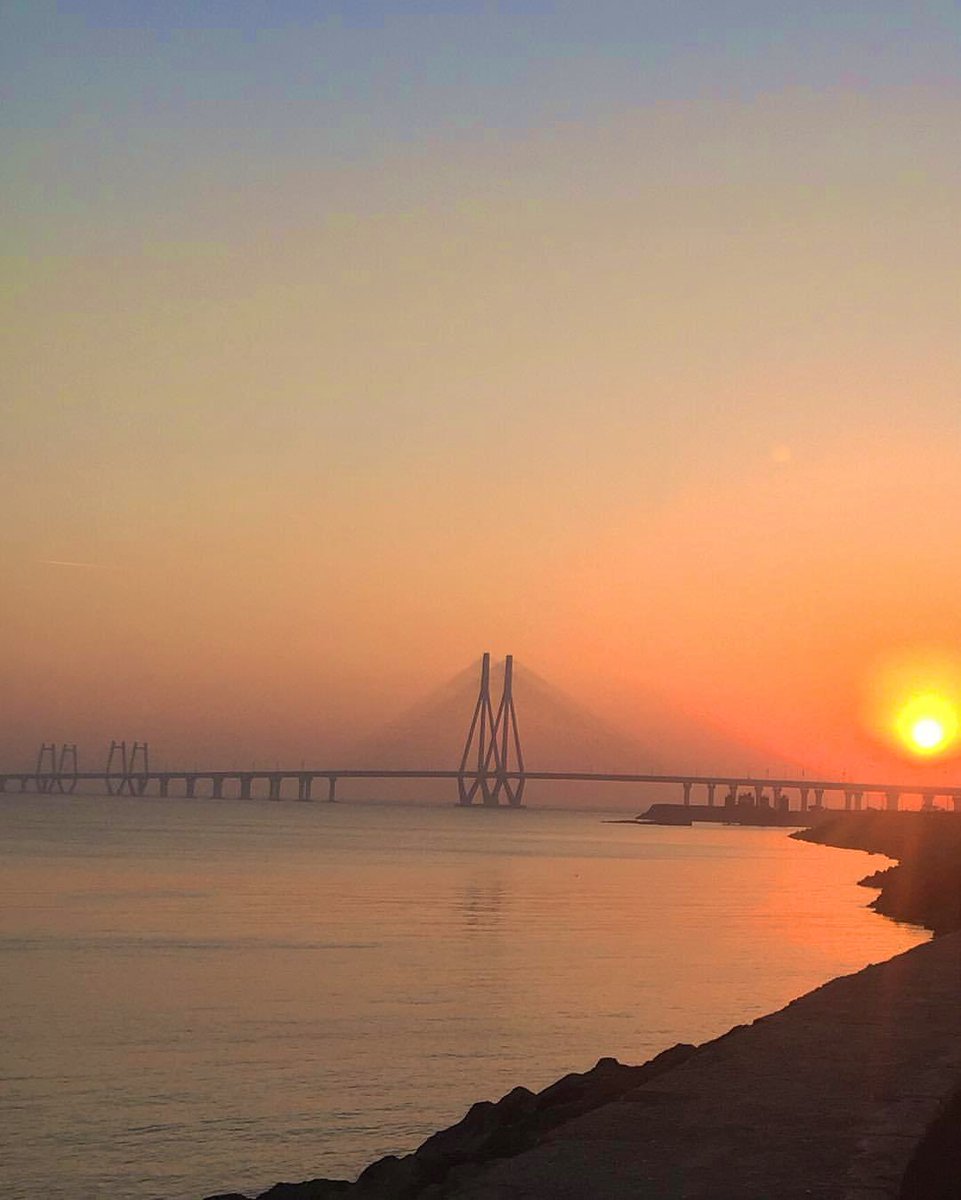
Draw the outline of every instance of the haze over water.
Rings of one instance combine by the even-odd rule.
[[[451,808],[6,795],[0,804],[0,1023],[5,1031],[3,1193],[12,1200],[193,1199],[220,1190],[261,1190],[280,1179],[352,1175],[374,1156],[409,1150],[479,1099],[493,1099],[520,1083],[536,1089],[609,1053],[634,1064],[679,1041],[700,1041],[771,1010],[829,978],[909,948],[927,935],[882,919],[863,907],[872,894],[853,883],[884,860],[790,841],[784,831],[719,827],[673,829],[605,824],[597,812],[464,810]]]

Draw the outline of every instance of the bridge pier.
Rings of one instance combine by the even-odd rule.
[[[889,790],[885,792],[885,809],[888,811],[898,811],[900,806],[900,793],[895,790]]]
[[[224,780],[223,776],[212,776],[211,779],[212,785],[211,794],[213,799],[221,799],[223,795],[223,790]]]
[[[707,782],[707,799],[708,807],[715,807],[715,793],[717,785],[715,782]]]
[[[164,798],[168,797],[169,793],[169,779],[165,777],[161,777],[158,782],[159,784],[159,795]]]
[[[269,800],[277,800],[281,799],[282,776],[278,775],[271,775],[269,778]]]
[[[955,795],[951,797],[953,811],[957,813],[961,813],[961,796]]]
[[[685,806],[690,806],[691,802],[691,794],[693,785],[691,781],[684,781],[682,785],[683,791],[683,802]]]
[[[312,781],[313,777],[308,774],[301,774],[298,778],[298,799],[302,801],[307,801],[311,800]]]
[[[933,811],[934,807],[935,793],[931,792],[922,792],[922,811]]]
[[[810,789],[806,787],[799,788],[800,806],[800,811],[805,813],[808,809],[809,793]]]
[[[249,775],[240,775],[240,785],[239,794],[241,799],[251,799],[252,777]]]
[[[185,777],[185,794],[187,798],[194,798],[195,796],[197,777],[194,775],[189,775]]]
[[[327,803],[336,803],[336,790],[337,776],[332,775],[328,777],[328,792]]]

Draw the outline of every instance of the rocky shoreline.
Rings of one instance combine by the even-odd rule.
[[[368,1166],[355,1183],[340,1180],[320,1179],[293,1184],[281,1182],[260,1195],[256,1200],[328,1200],[349,1195],[352,1200],[436,1200],[478,1173],[485,1163],[511,1157],[532,1148],[556,1128],[624,1096],[642,1084],[663,1075],[696,1053],[696,1046],[677,1044],[641,1066],[627,1066],[612,1058],[602,1058],[589,1072],[568,1074],[536,1094],[519,1086],[496,1102],[476,1102],[460,1122],[429,1137],[412,1155],[388,1156]],[[240,1194],[226,1193],[207,1200],[248,1200]]]
[[[868,811],[841,814],[789,835],[796,839],[823,845],[860,850],[898,860],[897,865],[871,874],[861,881],[864,886],[880,888],[880,895],[869,905],[881,914],[894,920],[923,926],[937,935],[961,929],[961,815],[947,812],[902,812]]]
[[[877,999],[861,978],[884,970],[904,988],[905,971],[919,972],[911,986],[923,988],[930,967],[897,965],[929,947],[921,947],[887,963],[831,983],[773,1015],[700,1046],[676,1045],[642,1066],[627,1066],[603,1057],[591,1071],[567,1076],[536,1094],[518,1087],[496,1102],[475,1103],[461,1122],[428,1138],[412,1155],[386,1157],[368,1167],[356,1181],[322,1179],[276,1184],[255,1200],[445,1200],[456,1197],[551,1197],[559,1194],[547,1168],[525,1183],[523,1165],[551,1159],[561,1144],[594,1148],[590,1128],[623,1122],[625,1110],[640,1122],[635,1145],[639,1159],[670,1156],[665,1137],[653,1140],[638,1115],[653,1097],[673,1097],[672,1086],[683,1092],[685,1079],[711,1078],[719,1060],[738,1056],[742,1043],[753,1040],[763,1056],[771,1036],[764,1023],[783,1024],[803,1041],[807,1035],[803,1005],[819,1005],[819,996],[834,987],[841,1006],[849,1004],[852,987],[861,988],[854,1012]],[[889,918],[921,925],[942,936],[961,931],[961,816],[945,813],[870,812],[840,814],[791,835],[800,840],[882,854],[898,860],[898,865],[867,876],[861,883],[881,889],[872,907]],[[884,1188],[859,1192],[838,1180],[837,1190],[805,1190],[797,1194],[849,1199],[888,1196],[906,1200],[960,1200],[961,1191],[961,1075],[953,1048],[933,1083],[927,1078],[925,1099],[888,1134],[898,1148],[896,1178],[887,1164]],[[701,1194],[696,1183],[656,1186],[628,1173],[631,1182],[595,1192],[591,1181],[564,1191],[572,1197],[603,1195],[672,1200]],[[960,932],[946,939],[946,961],[932,977],[961,1010],[961,973],[952,955],[961,938]],[[728,1195],[726,1181],[715,1178],[704,1196]],[[729,1195],[776,1198],[750,1189],[750,1180]],[[949,1014],[945,1028],[949,1040],[961,1032]],[[732,1127],[726,1136],[735,1144],[749,1131]],[[224,1193],[206,1200],[250,1200],[236,1193]],[[794,1110],[805,1110],[814,1097],[801,1097]],[[518,1160],[517,1179],[512,1182],[511,1165]]]

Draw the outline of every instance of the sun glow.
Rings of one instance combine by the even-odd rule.
[[[901,709],[896,720],[896,731],[901,741],[913,753],[920,756],[933,756],[947,749],[956,741],[959,731],[959,720],[958,713],[953,703],[943,696],[936,693],[926,693],[913,696]]]
[[[911,736],[915,745],[923,750],[934,750],[944,742],[944,727],[936,718],[926,717],[917,721],[911,731]]]

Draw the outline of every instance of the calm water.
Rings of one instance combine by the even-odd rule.
[[[667,829],[601,823],[603,814],[252,802],[0,797],[0,1028],[3,1036],[0,1170],[6,1199],[93,1200],[99,1198],[193,1200],[216,1190],[259,1191],[281,1178],[355,1174],[372,1157],[408,1150],[479,1098],[495,1098],[519,1082],[537,1090],[564,1072],[588,1068],[603,1053],[635,1063],[678,1041],[700,1041],[777,1007],[819,983],[924,941],[923,933],[892,924],[863,908],[873,894],[853,886],[880,859],[793,842],[781,831],[719,828]]]

